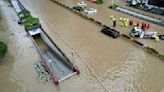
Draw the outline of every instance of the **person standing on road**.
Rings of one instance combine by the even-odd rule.
[[[130,20],[129,25],[132,26],[133,24],[133,20]]]
[[[116,27],[116,20],[117,19],[113,18],[113,27]]]
[[[147,29],[151,28],[150,27],[150,24],[147,24]]]

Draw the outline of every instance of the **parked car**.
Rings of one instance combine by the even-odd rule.
[[[90,9],[85,9],[84,11],[85,13],[90,15],[91,14],[96,14],[97,13],[97,9],[93,8],[88,8]]]
[[[84,8],[83,8],[79,6],[75,6],[72,8],[78,11],[84,11]]]
[[[86,8],[87,6],[87,2],[86,4],[83,0],[82,2],[77,3],[77,6],[79,6],[83,8]]]
[[[164,40],[164,35],[159,35],[159,38],[162,40]]]
[[[119,36],[119,32],[114,29],[113,29],[106,27],[107,28],[103,28],[101,31],[101,32],[114,38],[120,37]]]

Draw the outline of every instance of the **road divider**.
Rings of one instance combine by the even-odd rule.
[[[134,39],[132,41],[140,46],[142,46],[143,48],[144,44]]]
[[[127,39],[131,40],[131,37],[127,36],[129,35],[122,34],[121,36]]]
[[[95,21],[97,24],[102,26],[102,23],[98,21]]]
[[[154,54],[158,56],[159,54],[159,52],[153,48],[148,46],[146,46],[145,49],[147,52]]]
[[[88,19],[94,22],[97,22],[92,18],[90,18]]]

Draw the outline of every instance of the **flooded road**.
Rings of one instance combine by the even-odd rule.
[[[105,92],[104,88],[101,85],[92,74],[85,64],[78,57],[76,60],[78,65],[82,67],[80,67],[81,72],[80,76],[75,76],[65,81],[58,86],[56,86],[52,83],[46,83],[44,84],[37,76],[35,71],[33,67],[33,63],[41,60],[35,47],[30,38],[25,31],[23,26],[21,26],[17,24],[18,18],[13,8],[12,7],[8,7],[8,3],[4,2],[0,3],[1,5],[0,12],[1,10],[2,20],[0,20],[1,25],[0,26],[0,40],[8,44],[8,53],[5,58],[3,63],[0,64],[0,92],[55,92],[67,92],[65,91],[71,92],[75,91],[82,92],[92,92],[90,91],[99,92]],[[76,54],[75,57],[77,57]],[[81,89],[80,91],[78,90]]]
[[[88,1],[87,4],[88,4],[87,8],[88,8],[92,7],[97,9],[97,11],[98,11],[96,15],[90,16],[89,17],[93,18],[98,21],[99,21],[104,24],[110,26],[108,27],[112,27],[113,23],[111,19],[110,20],[110,15],[111,15],[115,16],[118,21],[120,17],[127,17],[131,19],[135,22],[143,23],[141,22],[143,22],[151,25],[149,30],[153,32],[158,32],[158,34],[164,34],[164,30],[163,32],[164,27],[154,24],[150,22],[145,21],[141,19],[119,12],[116,11],[108,8],[107,7],[111,4],[112,0],[103,0],[106,2],[103,4],[95,4],[91,2]],[[155,42],[154,40],[144,39],[135,39],[143,43],[148,46],[150,46],[158,50],[159,52],[164,53],[164,41]],[[122,33],[129,35],[131,28],[127,27],[122,27],[121,28],[120,23],[121,22],[117,21],[117,27],[114,29],[116,29]],[[72,7],[77,4],[76,3],[80,2],[80,0],[73,0],[69,2],[70,1],[64,0],[56,0],[70,7]],[[122,6],[124,5],[123,0],[117,0],[115,1],[119,3],[118,4]],[[163,18],[164,18],[164,16],[160,16]],[[149,14],[148,12],[147,14]]]
[[[163,68],[164,63],[159,59],[147,53],[140,48],[137,47],[129,42],[124,40],[120,38],[116,39],[111,38],[100,33],[101,27],[98,26],[89,21],[84,19],[64,8],[48,0],[21,0],[24,6],[31,11],[34,15],[39,17],[46,31],[50,36],[61,48],[65,52],[67,56],[70,56],[71,48],[75,49],[76,54],[75,54],[76,59],[75,62],[78,67],[80,67],[82,73],[91,75],[82,67],[85,65],[79,64],[79,60],[79,56],[90,65],[96,74],[106,87],[112,92],[164,92],[164,78],[163,80],[164,74],[163,75],[164,66]],[[72,88],[78,87],[76,88],[83,87],[77,91],[85,92],[86,87],[79,85],[83,83],[87,85],[86,80],[85,82],[79,81],[78,85],[71,85],[75,87],[67,87],[63,84],[70,84],[67,82],[78,81],[76,79],[63,83],[62,87],[71,89],[67,92],[71,92]],[[105,23],[111,23],[105,20],[100,16],[107,10],[104,8],[98,8],[102,9],[102,14],[99,14],[96,16],[92,16]],[[94,88],[103,89],[100,84],[98,87],[98,83],[92,80],[91,84],[94,85]],[[73,1],[64,0],[58,0],[64,3],[73,4],[78,1],[72,0]],[[158,46],[162,49],[159,51],[164,52],[163,46],[163,42],[154,46]],[[112,10],[109,11],[115,15],[121,14]],[[163,33],[162,27],[158,27],[160,33]],[[156,29],[156,25],[152,24],[152,28]],[[98,90],[88,89],[92,92],[94,92]],[[151,44],[157,44],[154,42],[148,42]],[[124,30],[125,33],[128,32],[128,29]],[[124,29],[119,27],[118,27],[119,30]],[[110,16],[105,14],[102,16]],[[88,79],[85,76],[84,79]],[[78,53],[78,58],[76,55]],[[62,90],[63,92],[67,90]],[[123,14],[121,15],[128,16]],[[96,6],[99,7],[101,6]]]

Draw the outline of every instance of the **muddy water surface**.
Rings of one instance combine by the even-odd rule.
[[[81,92],[92,92],[90,91],[99,92],[103,92],[105,91],[103,87],[100,84],[94,77],[90,71],[84,63],[78,58],[75,59],[79,62],[75,62],[80,66],[81,73],[80,76],[75,76],[65,81],[58,86],[56,86],[52,83],[42,83],[37,77],[33,67],[33,62],[40,60],[40,58],[37,51],[30,38],[24,30],[24,27],[17,24],[18,19],[16,14],[13,8],[6,5],[3,5],[3,7],[1,7],[1,11],[3,16],[2,24],[4,24],[2,29],[2,26],[0,26],[1,31],[0,32],[0,40],[1,40],[8,44],[9,48],[9,51],[7,56],[2,65],[0,65],[0,88],[2,92],[55,92],[72,92],[76,91]],[[2,2],[4,3],[6,4],[6,2]]]
[[[45,30],[57,44],[63,49],[65,53],[69,56],[70,49],[64,45],[63,40],[71,46],[82,58],[86,60],[89,65],[91,66],[98,76],[108,89],[112,92],[164,92],[164,76],[163,72],[164,68],[163,67],[164,63],[159,59],[145,52],[140,48],[139,48],[125,40],[120,38],[116,39],[111,38],[100,33],[101,27],[98,26],[89,21],[84,19],[64,8],[48,0],[34,0],[36,1],[31,0],[25,1],[26,0],[21,0],[23,3],[30,11],[41,19],[44,26],[48,27],[49,30]],[[61,2],[70,4],[71,5],[77,1],[60,0]],[[109,13],[112,13],[116,15],[120,13],[113,12]],[[99,17],[94,17],[101,19],[100,15],[99,13]],[[87,73],[83,69],[82,72]],[[82,66],[77,65],[81,68]],[[102,11],[102,16],[104,15]],[[78,87],[78,85],[75,86]],[[99,86],[94,86],[97,87]]]
[[[133,17],[129,15],[121,13],[111,9],[107,8],[109,5],[110,3],[111,5],[112,0],[104,0],[105,3],[103,4],[98,5],[88,1],[87,4],[88,5],[87,8],[88,8],[92,7],[97,9],[98,11],[96,15],[92,15],[87,17],[91,17],[98,21],[99,21],[104,24],[109,26],[112,27],[113,23],[112,25],[112,20],[110,19],[110,15],[114,15],[115,16],[117,20],[119,20],[120,17],[127,17],[131,19],[135,22],[139,22],[141,23],[143,22],[151,25],[150,29],[148,30],[154,32],[158,32],[158,36],[160,34],[164,34],[164,30],[163,32],[164,27],[154,24],[150,22],[145,21],[135,17]],[[164,53],[164,41],[155,42],[154,40],[144,39],[135,39],[143,43],[148,46],[150,46],[158,50],[160,53]],[[117,26],[118,27],[114,28],[122,33],[129,35],[131,28],[129,27],[121,27],[120,25],[120,21],[118,21],[117,22]],[[72,2],[68,2],[67,0],[66,1],[64,0],[57,0],[60,2],[70,7],[72,7],[77,4],[75,3],[82,1],[80,0],[72,0]],[[123,0],[115,0],[118,4],[123,6],[124,5]],[[148,14],[150,13],[144,12]],[[164,19],[164,16],[162,16],[163,17]]]
[[[10,75],[12,71],[13,65],[13,61],[12,63],[13,59],[13,57],[9,52],[6,57],[1,61],[0,62],[1,62],[0,65],[0,74],[1,72],[0,79],[0,83],[1,81],[0,86],[2,92],[6,92],[10,89],[7,88],[9,88],[14,91],[16,92],[18,88],[16,83],[15,83],[11,80],[11,76]],[[4,28],[3,30],[2,23],[1,21],[0,23],[0,40],[8,44],[9,44],[8,41],[9,41],[8,38],[4,38],[7,36],[7,33],[3,32],[6,30]]]
[[[32,42],[27,34],[24,30],[24,28],[18,25],[17,22],[18,19],[12,7],[8,7],[7,4],[6,4],[1,7],[1,9],[2,17],[0,29],[0,40],[4,42],[8,45],[8,52],[5,58],[1,64],[0,65],[0,86],[1,92],[36,92],[40,90],[36,88],[39,87],[40,82],[36,79],[36,75],[33,68],[33,62],[40,60],[35,48]],[[31,82],[34,85],[30,85]]]

